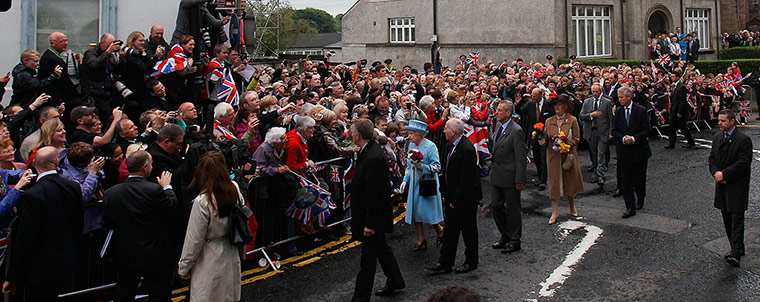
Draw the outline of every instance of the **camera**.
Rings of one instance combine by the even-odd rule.
[[[143,57],[147,56],[147,53],[143,51],[140,51],[136,49],[129,47],[124,47],[122,50],[124,51],[126,55],[132,56],[135,57]]]
[[[103,161],[108,161],[112,160],[112,157],[108,156],[98,156],[96,157],[105,160]]]
[[[122,45],[125,43],[121,40],[116,40],[112,43],[115,45]]]
[[[134,93],[128,87],[121,82],[119,81],[115,81],[114,86],[119,94],[125,99],[131,96]]]
[[[383,84],[383,88],[386,92],[390,92],[392,87],[391,83],[386,83],[388,82],[384,83]]]
[[[211,48],[212,43],[211,38],[211,36],[208,28],[205,28],[202,32],[202,38],[204,45],[205,43],[206,48]]]

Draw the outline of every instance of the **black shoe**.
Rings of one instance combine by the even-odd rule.
[[[453,268],[444,266],[442,264],[438,263],[434,266],[432,267],[428,267],[425,269],[435,274],[451,273]]]
[[[499,249],[503,248],[506,244],[500,241],[498,241],[494,243],[493,242],[492,247],[494,249]]]
[[[675,145],[668,145],[663,148],[665,149],[671,149],[675,148]]]
[[[598,177],[596,182],[598,186],[603,187],[605,185],[605,181],[603,177],[602,179],[601,176],[599,179]]]
[[[730,265],[734,267],[740,267],[740,258],[736,257],[732,255],[727,255],[725,258],[726,262]]]
[[[413,250],[414,251],[421,251],[426,249],[427,247],[427,240],[423,240],[423,242],[422,243],[417,245]]]
[[[539,191],[543,191],[546,187],[546,184],[542,183],[538,185],[538,189]]]
[[[437,237],[436,242],[436,246],[440,247],[441,245],[442,247],[443,241],[443,237],[441,236],[442,237]]]
[[[505,246],[505,247],[501,249],[501,253],[512,253],[521,250],[521,248],[519,244],[514,244],[510,243]]]
[[[643,207],[644,206],[644,202],[642,201],[643,202],[638,202],[637,200],[636,205],[636,210],[641,210]]]
[[[377,296],[388,296],[393,294],[400,290],[404,289],[406,285],[402,285],[398,287],[392,287],[386,286],[376,291],[375,294]]]
[[[612,197],[615,198],[619,197],[623,195],[621,190],[617,189],[619,190],[616,190],[614,194],[613,193]]]
[[[454,272],[457,274],[460,274],[469,272],[474,270],[478,267],[475,265],[471,265],[466,263],[456,268]]]
[[[629,218],[636,215],[636,212],[633,210],[626,210],[622,215],[621,217],[624,219]]]

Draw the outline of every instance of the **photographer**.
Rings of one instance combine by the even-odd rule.
[[[177,17],[175,30],[172,37],[171,44],[177,44],[182,39],[184,35],[191,35],[190,26],[190,16],[194,8],[199,8],[202,22],[202,28],[206,28],[204,31],[204,39],[208,38],[209,40],[203,43],[206,47],[205,49],[210,49],[216,45],[218,35],[212,35],[209,31],[208,27],[210,26],[212,31],[216,32],[229,22],[231,18],[229,15],[221,19],[214,17],[206,6],[211,0],[181,0]]]
[[[159,58],[163,56],[165,52],[162,48],[157,48],[153,53],[148,53],[145,48],[146,42],[145,36],[140,31],[135,31],[130,34],[127,39],[127,45],[124,49],[126,63],[121,66],[120,73],[121,74],[120,81],[133,93],[124,100],[124,112],[131,117],[137,117],[143,110],[141,103],[141,99],[147,92],[145,77],[152,70]]]
[[[96,148],[98,148],[109,143],[114,139],[115,127],[122,118],[122,112],[117,108],[112,110],[113,123],[111,122],[106,132],[101,136],[94,135],[90,130],[95,122],[94,115],[94,108],[92,107],[80,106],[73,109],[70,115],[72,123],[76,125],[76,129],[71,132],[67,140],[72,144],[76,142],[84,142]]]
[[[112,97],[115,83],[112,77],[112,73],[117,70],[120,64],[124,64],[124,60],[118,60],[114,53],[118,53],[120,57],[124,57],[124,51],[119,51],[124,41],[116,40],[113,35],[106,33],[101,36],[98,47],[88,49],[83,56],[80,73],[80,83],[82,88],[83,98],[85,102],[91,105],[95,105],[102,120],[106,121],[111,111],[114,107]]]

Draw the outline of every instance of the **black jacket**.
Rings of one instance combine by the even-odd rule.
[[[133,92],[135,97],[138,99],[147,93],[146,82],[146,77],[152,70],[158,59],[150,53],[146,53],[146,56],[125,54],[125,64],[119,66],[120,81],[129,88]]]
[[[451,148],[447,148],[447,154],[441,155],[442,169],[442,173],[440,179],[440,188],[444,201],[444,205],[453,204],[456,208],[471,209],[477,207],[482,197],[482,192],[475,147],[466,137],[462,136],[449,159],[448,154]]]
[[[43,92],[51,96],[51,100],[45,104],[51,106],[56,106],[63,102],[69,102],[78,97],[77,87],[72,81],[68,73],[67,63],[61,58],[56,55],[48,48],[41,56],[38,68],[38,79],[44,79],[54,74],[54,69],[58,66],[62,67],[63,71],[60,77],[53,81],[43,89]],[[72,108],[78,104],[67,103],[66,106]]]
[[[68,285],[59,283],[71,279],[71,275],[78,266],[78,249],[83,226],[82,196],[80,186],[76,183],[65,179],[57,174],[43,176],[25,193],[21,197],[18,204],[18,226],[13,236],[12,255],[9,271],[5,279],[17,285],[30,286]]]
[[[105,99],[109,98],[114,90],[113,85],[113,80],[110,79],[112,73],[116,72],[119,64],[125,62],[121,59],[118,63],[113,55],[102,50],[99,47],[91,48],[84,52],[80,72],[80,84],[82,88],[82,93],[84,97],[91,97],[97,99]]]
[[[749,196],[751,173],[751,165],[753,157],[752,139],[742,132],[736,127],[730,137],[724,140],[722,130],[715,134],[712,141],[712,148],[709,157],[709,169],[712,176],[718,171],[722,172],[726,184],[720,184],[716,183],[714,201],[714,206],[719,209],[729,212],[742,212],[747,210]]]
[[[617,107],[612,127],[613,140],[616,145],[616,153],[618,157],[618,161],[625,162],[639,162],[646,161],[652,154],[647,138],[651,129],[649,116],[647,112],[647,109],[637,104],[632,104],[630,116],[630,122],[626,125],[626,109],[622,105]],[[634,144],[629,145],[623,144],[623,137],[628,135],[634,137]]]
[[[13,81],[12,87],[13,89],[13,95],[11,99],[11,104],[17,104],[23,107],[27,106],[33,102],[36,97],[40,95],[45,88],[52,82],[56,80],[55,75],[52,74],[45,78],[39,78],[36,70],[29,69],[20,62],[12,71]]]
[[[114,252],[116,262],[120,267],[131,266],[145,267],[153,265],[168,265],[170,251],[169,238],[170,222],[167,218],[176,206],[177,198],[173,190],[164,190],[160,185],[148,181],[142,177],[133,177],[107,190],[104,194],[104,225],[114,230],[111,248]]]
[[[677,120],[688,120],[690,116],[691,112],[691,108],[688,104],[687,99],[688,95],[688,90],[684,84],[679,82],[676,86],[670,99],[670,106],[669,110],[671,121]],[[678,118],[677,114],[681,114],[681,118]]]
[[[360,241],[365,240],[364,233],[364,228],[372,229],[378,235],[393,232],[393,213],[391,201],[391,188],[387,162],[381,149],[374,141],[370,140],[358,156],[351,186],[351,202],[353,239]]]

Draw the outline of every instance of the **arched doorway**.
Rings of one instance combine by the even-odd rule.
[[[652,33],[661,32],[668,32],[672,31],[670,27],[670,19],[666,13],[661,10],[655,10],[650,16],[648,22],[648,28]]]

